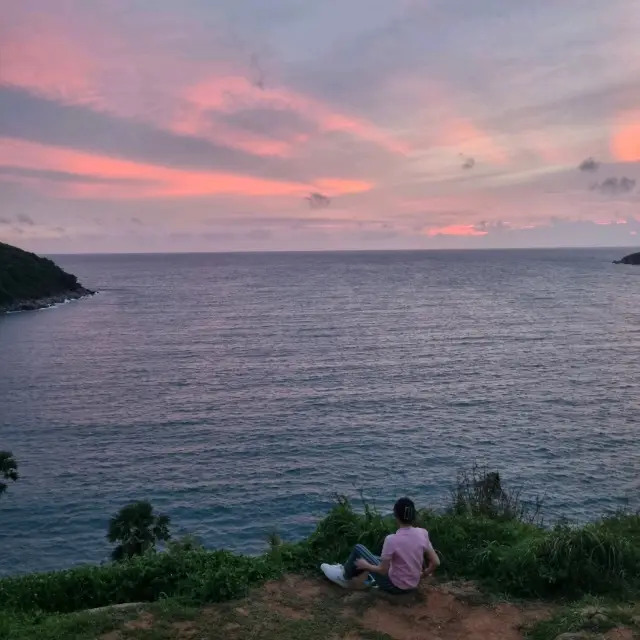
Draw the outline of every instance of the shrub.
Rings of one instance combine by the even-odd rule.
[[[536,498],[532,505],[521,500],[521,491],[504,488],[500,475],[497,471],[489,471],[474,465],[470,471],[462,470],[458,475],[457,482],[452,494],[451,512],[458,515],[479,516],[485,518],[505,520],[515,520],[542,525],[542,510],[543,502],[542,498]]]
[[[248,557],[224,551],[205,551],[188,538],[170,545],[167,552],[157,553],[150,547],[145,554],[106,565],[0,579],[0,610],[23,612],[66,612],[132,601],[151,601],[166,597],[175,597],[196,603],[220,601],[244,596],[250,587],[288,572],[317,571],[321,562],[344,561],[355,544],[360,542],[379,554],[385,537],[396,529],[393,519],[365,503],[361,511],[356,511],[348,499],[341,497],[308,538],[300,543],[285,543],[272,534],[270,549],[261,557]],[[559,525],[550,529],[512,514],[508,519],[504,511],[479,513],[466,509],[461,512],[451,509],[447,513],[418,512],[418,524],[428,529],[434,545],[442,560],[441,573],[452,578],[475,579],[502,593],[535,597],[640,594],[640,515],[618,513],[584,526]]]
[[[18,479],[17,464],[11,452],[5,451],[0,451],[0,477],[6,480],[17,481]],[[0,496],[7,490],[7,483],[0,481]]]
[[[171,536],[169,530],[170,518],[165,515],[155,515],[151,504],[147,500],[126,505],[110,521],[107,537],[110,543],[120,542],[112,552],[112,559],[117,561],[146,553],[150,550],[155,549],[157,542],[168,541]]]
[[[526,596],[578,596],[586,594],[622,595],[640,590],[640,548],[631,538],[619,535],[612,531],[602,521],[581,527],[559,526],[535,538],[522,541],[507,551],[496,568],[494,579],[500,584],[508,587],[510,592]],[[635,530],[636,536],[640,528]]]
[[[0,580],[0,610],[21,611],[68,612],[126,602],[153,601],[165,597],[175,596],[199,602],[214,602],[243,596],[252,584],[280,575],[282,569],[267,557],[257,558],[237,555],[224,551],[185,551],[181,553],[150,553],[103,566],[88,566],[62,571],[5,578]]]

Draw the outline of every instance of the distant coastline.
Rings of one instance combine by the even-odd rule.
[[[88,289],[78,282],[77,277],[64,271],[52,261],[4,243],[0,243],[0,314],[37,310],[51,307],[68,301],[75,300],[94,295],[96,292]]]
[[[619,260],[615,260],[613,264],[623,264],[636,265],[640,265],[640,252],[630,254],[626,256]]]

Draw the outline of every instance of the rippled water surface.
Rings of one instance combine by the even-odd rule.
[[[441,505],[459,468],[477,461],[499,467],[506,476],[532,492],[546,493],[548,512],[582,519],[629,502],[639,507],[640,442],[640,268],[611,265],[623,252],[614,249],[567,251],[104,256],[60,257],[58,262],[101,293],[94,298],[48,310],[0,317],[0,448],[14,451],[23,477],[0,500],[0,573],[57,568],[106,559],[109,550],[104,537],[109,516],[128,501],[147,498],[172,517],[175,530],[193,532],[209,546],[223,546],[247,552],[261,551],[267,531],[278,528],[286,539],[304,536],[329,505],[334,491],[356,495],[360,487],[385,508],[398,493],[409,493],[425,505]]]

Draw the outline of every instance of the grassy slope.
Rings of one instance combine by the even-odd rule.
[[[7,244],[0,243],[0,307],[23,301],[45,298],[81,289],[76,277],[62,270],[50,260],[22,250]]]
[[[358,514],[347,501],[340,501],[308,539],[300,543],[279,545],[260,558],[245,557],[222,551],[184,550],[153,554],[122,563],[0,579],[0,637],[49,637],[44,631],[48,625],[69,624],[90,624],[59,615],[84,609],[125,602],[168,600],[193,606],[245,597],[251,587],[290,572],[317,571],[318,562],[341,560],[355,542],[362,542],[374,550],[380,550],[384,538],[393,528],[393,521],[370,509]],[[514,518],[488,517],[476,513],[442,514],[422,512],[419,522],[430,530],[434,544],[442,557],[442,577],[475,579],[488,591],[521,598],[573,599],[600,596],[620,603],[640,598],[640,519],[638,515],[620,514],[580,527],[541,528]],[[573,613],[573,607],[553,623],[553,630],[582,624]],[[536,635],[536,639],[554,636]]]

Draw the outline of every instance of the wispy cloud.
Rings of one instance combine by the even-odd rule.
[[[503,0],[389,3],[382,0],[330,0],[315,6],[301,0],[186,2],[179,6],[155,0],[94,0],[58,0],[53,12],[49,0],[26,0],[3,7],[0,41],[0,207],[4,237],[14,232],[30,242],[84,242],[93,247],[120,246],[126,229],[132,230],[130,242],[163,242],[163,234],[195,246],[205,220],[215,211],[218,227],[208,239],[216,249],[236,241],[238,247],[349,246],[476,246],[483,243],[543,243],[574,234],[576,242],[621,241],[637,230],[632,225],[603,226],[614,206],[625,221],[638,200],[640,173],[640,62],[633,53],[637,47],[635,0],[614,0],[606,7],[596,0],[557,2],[507,3]],[[224,242],[221,238],[240,218],[244,226]],[[18,222],[15,210],[47,225]],[[305,197],[313,215],[300,206]],[[328,209],[321,222],[317,210]],[[565,222],[548,223],[554,215]]]
[[[34,226],[35,224],[34,220],[28,215],[23,213],[19,213],[16,217],[17,222],[24,225],[30,226]]]

